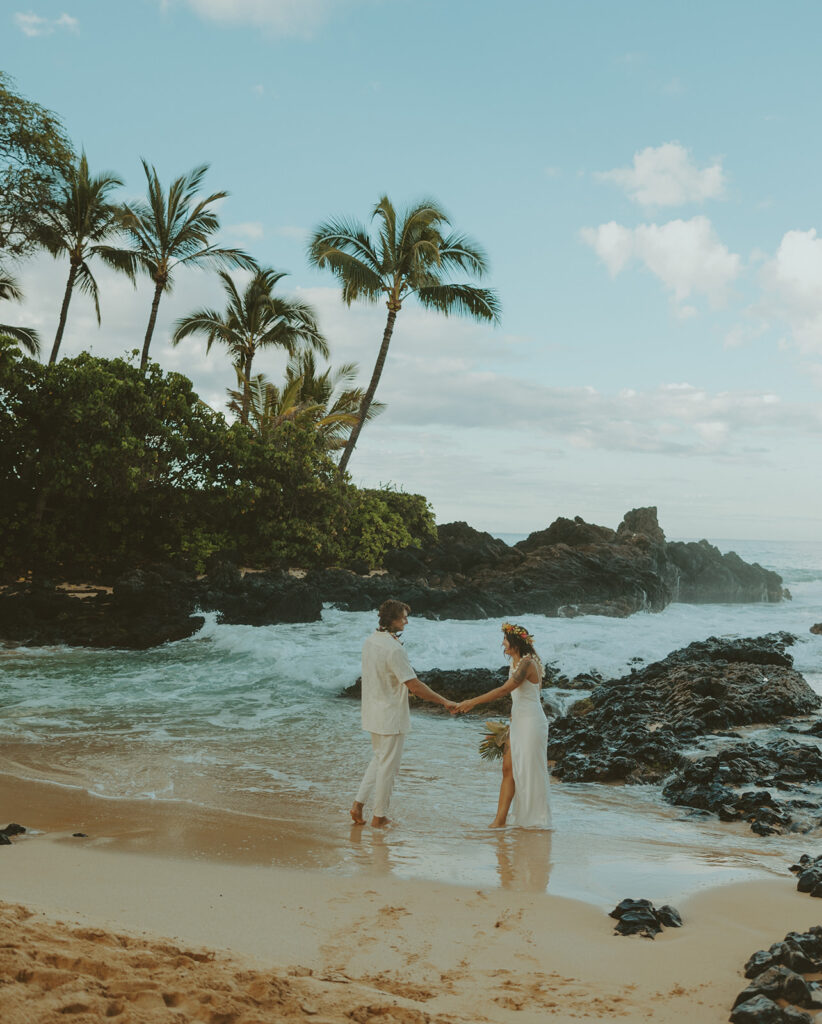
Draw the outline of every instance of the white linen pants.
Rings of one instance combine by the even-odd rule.
[[[383,734],[371,733],[373,755],[364,775],[355,799],[363,805],[369,803],[373,793],[373,816],[378,817],[386,817],[396,776],[399,770],[406,734]]]

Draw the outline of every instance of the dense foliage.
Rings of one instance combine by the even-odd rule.
[[[123,359],[108,360],[85,354],[45,367],[7,344],[0,349],[0,476],[5,482],[0,498],[0,565],[5,575],[31,570],[64,575],[87,573],[110,575],[126,567],[162,561],[200,570],[208,556],[221,550],[250,565],[378,564],[386,550],[435,535],[432,513],[424,497],[387,491],[360,491],[336,474],[336,466],[312,423],[286,422],[266,440],[239,423],[230,424],[199,399],[187,378],[149,363],[146,373]]]
[[[72,146],[57,116],[50,111],[18,94],[11,78],[0,71],[0,254],[13,259],[28,255],[34,250],[39,211],[51,201],[62,172],[69,166],[73,158]]]

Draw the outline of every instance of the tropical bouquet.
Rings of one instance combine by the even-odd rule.
[[[482,758],[488,760],[493,760],[502,758],[504,754],[504,749],[509,737],[509,726],[508,722],[489,721],[484,724],[486,732],[479,745],[479,752]]]

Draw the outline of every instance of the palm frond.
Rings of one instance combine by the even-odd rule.
[[[8,338],[16,342],[30,354],[34,357],[40,357],[41,343],[38,333],[33,329],[0,324],[0,339],[4,338]]]
[[[257,267],[256,260],[243,250],[234,248],[230,249],[210,245],[188,253],[177,260],[178,264],[189,263],[195,266],[207,266],[231,268],[240,268],[254,271]]]
[[[484,760],[494,760],[503,758],[509,737],[509,724],[505,722],[489,721],[484,724],[486,732],[479,745],[479,753]]]
[[[125,274],[133,284],[136,284],[136,272],[138,263],[134,253],[114,246],[98,245],[91,250],[89,254],[97,256],[109,267]]]
[[[441,207],[432,199],[426,199],[419,202],[405,213],[398,245],[399,258],[403,260],[403,255],[409,252],[415,241],[421,237],[423,233],[433,231],[438,238],[442,238],[438,228],[442,224],[448,225],[450,223],[447,215]]]
[[[23,293],[17,281],[4,271],[0,269],[0,299],[14,301],[22,301],[23,297]]]
[[[454,233],[443,239],[440,248],[440,261],[443,268],[467,271],[481,278],[488,271],[488,258],[484,250],[475,242],[466,236]]]
[[[97,283],[87,263],[84,261],[79,267],[75,282],[77,287],[85,294],[91,297],[94,304],[97,321],[99,326],[101,323],[101,318],[99,300],[99,291]]]
[[[354,257],[340,250],[328,250],[325,254],[325,261],[323,265],[328,267],[342,283],[342,296],[347,305],[358,299],[375,302],[390,290],[390,286],[377,272]]]
[[[176,347],[182,340],[192,335],[200,333],[205,335],[207,339],[207,350],[209,352],[214,340],[225,342],[230,349],[240,348],[235,343],[235,337],[230,324],[226,322],[223,315],[216,310],[204,308],[179,319],[175,322],[171,339],[172,345]]]
[[[316,229],[310,238],[307,253],[310,264],[321,268],[325,266],[330,255],[338,252],[347,254],[351,258],[358,260],[379,277],[381,261],[376,252],[366,228],[358,222],[353,220],[340,219],[327,222]]]
[[[418,289],[416,293],[421,304],[427,308],[435,310],[447,316],[453,314],[470,316],[475,319],[489,321],[499,324],[501,316],[501,308],[497,294],[493,289],[481,288],[467,284],[442,284]]]

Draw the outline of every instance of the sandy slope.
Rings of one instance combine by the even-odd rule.
[[[733,997],[744,985],[740,969],[747,956],[795,928],[804,929],[817,922],[818,903],[795,892],[791,875],[783,881],[743,883],[705,891],[680,906],[686,926],[663,933],[656,941],[616,937],[604,908],[544,894],[495,890],[484,891],[363,874],[347,878],[326,873],[168,858],[86,846],[57,835],[23,838],[1,851],[0,1019],[6,1024],[67,1021],[184,1022],[239,1024],[300,1020],[388,1024],[461,1024],[470,1022],[603,1021],[713,1022],[726,1020]]]

